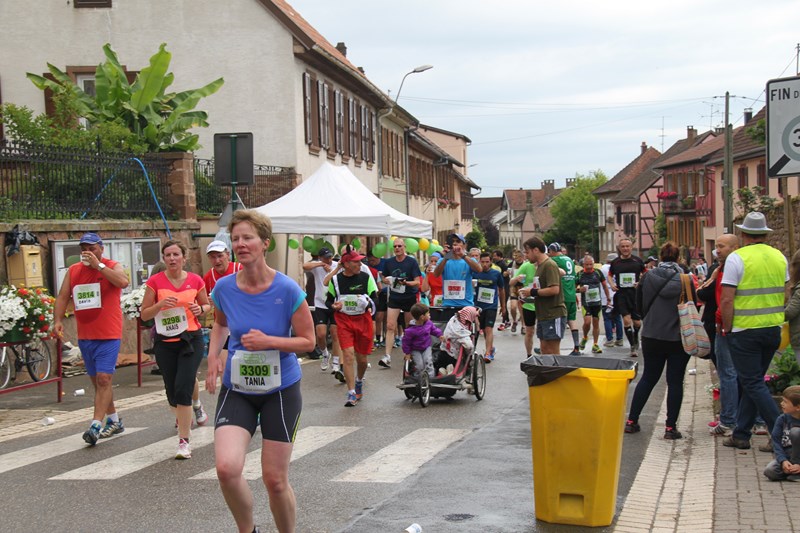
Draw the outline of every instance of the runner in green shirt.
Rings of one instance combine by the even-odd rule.
[[[522,307],[522,316],[525,332],[524,343],[527,356],[530,357],[533,352],[533,341],[535,330],[536,315],[534,303],[523,302]],[[518,269],[515,276],[510,281],[510,285],[515,286],[519,288],[531,286],[536,275],[536,265],[526,260]]]
[[[548,254],[556,263],[563,272],[561,279],[562,291],[567,311],[567,318],[573,339],[574,343],[574,348],[570,355],[581,355],[580,345],[579,324],[577,318],[577,313],[578,307],[576,293],[576,270],[574,262],[567,255],[562,252],[562,246],[558,243],[551,243],[548,247]]]

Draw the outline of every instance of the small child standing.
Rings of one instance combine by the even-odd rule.
[[[405,360],[413,360],[415,366],[414,377],[418,379],[423,368],[428,372],[429,377],[435,377],[432,353],[432,342],[431,335],[436,336],[443,340],[442,331],[433,324],[430,319],[430,311],[428,306],[422,303],[415,303],[410,310],[413,319],[405,330],[402,340],[402,348]]]
[[[800,481],[800,386],[789,386],[782,392],[781,408],[783,412],[777,419],[774,425],[771,437],[774,456],[774,460],[769,463],[764,471],[764,475],[772,481]]]

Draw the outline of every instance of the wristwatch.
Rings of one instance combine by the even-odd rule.
[[[104,263],[99,263],[98,268],[99,271],[105,270],[106,266]]]

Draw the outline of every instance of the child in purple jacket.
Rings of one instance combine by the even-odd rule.
[[[402,341],[402,347],[405,361],[413,358],[415,368],[413,377],[418,378],[422,369],[428,372],[429,377],[435,377],[432,353],[432,335],[436,336],[443,340],[442,331],[431,322],[429,309],[427,305],[420,303],[415,303],[410,310],[413,319],[405,330]]]

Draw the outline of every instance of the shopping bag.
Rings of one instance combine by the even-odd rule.
[[[690,275],[682,274],[681,279],[682,286],[680,300],[678,306],[678,310],[680,322],[681,339],[684,350],[690,355],[705,359],[710,356],[710,343],[709,338],[705,330],[699,313],[692,299]]]

